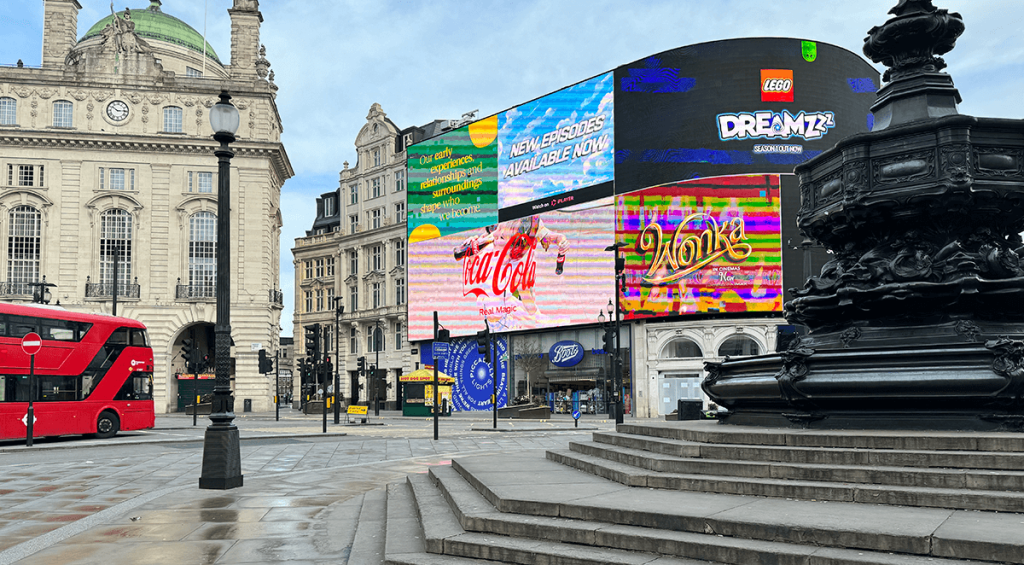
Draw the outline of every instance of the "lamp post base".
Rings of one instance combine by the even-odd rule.
[[[212,425],[206,429],[205,434],[202,472],[199,482],[199,489],[227,490],[243,486],[243,477],[241,470],[239,432],[236,426],[229,424],[225,426]]]

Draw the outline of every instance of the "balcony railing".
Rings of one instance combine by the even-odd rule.
[[[33,293],[32,283],[20,282],[0,282],[0,296],[31,296]]]
[[[270,299],[270,303],[278,305],[283,306],[283,301],[284,297],[283,295],[283,291],[279,290],[272,289],[269,291]]]
[[[114,284],[110,282],[104,283],[91,283],[88,276],[85,286],[85,298],[112,298],[114,288]],[[133,284],[125,283],[119,283],[117,287],[118,298],[129,299],[140,299],[140,287],[136,276]]]
[[[213,285],[186,285],[178,284],[176,287],[176,299],[181,300],[200,300],[215,299],[217,286]]]

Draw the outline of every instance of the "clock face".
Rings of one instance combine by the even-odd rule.
[[[119,100],[115,100],[108,105],[106,111],[109,118],[115,121],[122,121],[128,117],[129,111],[128,105],[124,102]]]

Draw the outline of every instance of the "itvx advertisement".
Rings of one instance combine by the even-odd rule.
[[[705,313],[734,312],[780,312],[782,305],[780,175],[736,175],[673,183],[618,196],[616,211],[617,239],[624,244],[626,290],[619,297],[626,319]]]
[[[500,223],[457,234],[411,243],[409,247],[409,337],[411,341],[432,339],[432,311],[442,312],[440,323],[455,335],[471,335],[484,328],[485,319],[494,333],[578,324],[593,323],[613,295],[613,254],[604,250],[614,242],[614,214],[611,197],[591,203]]]

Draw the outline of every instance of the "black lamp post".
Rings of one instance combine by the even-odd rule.
[[[32,298],[33,303],[44,304],[49,304],[52,297],[50,289],[52,287],[56,287],[57,285],[53,283],[47,283],[45,275],[42,278],[41,282],[37,282],[27,283],[28,286],[34,287]]]
[[[340,387],[339,368],[341,364],[340,339],[340,318],[344,312],[344,308],[341,296],[335,296],[333,299],[336,317],[335,330],[336,345],[335,350],[334,379],[334,424],[340,424],[340,406],[339,401],[341,397],[340,392]]]
[[[616,423],[623,423],[624,409],[622,394],[622,362],[620,358],[621,340],[620,307],[619,294],[620,290],[624,290],[625,281],[624,276],[625,258],[620,256],[619,248],[625,245],[618,241],[604,250],[611,251],[615,254],[614,264],[615,268],[614,313],[615,329],[615,343],[613,359],[613,368],[615,411],[615,417]],[[611,321],[612,309],[612,302],[610,298],[608,306],[609,322]]]
[[[379,360],[379,355],[382,341],[382,336],[380,324],[380,320],[376,319],[374,327],[374,348],[376,353],[376,357],[374,369],[372,377],[372,384],[374,392],[374,408],[375,416],[379,416],[380,409],[379,404],[379,399],[380,393],[379,389],[380,385],[379,373],[380,369]]]
[[[212,423],[205,432],[203,461],[199,487],[203,489],[228,489],[241,487],[243,483],[240,460],[239,432],[232,422],[234,418],[229,374],[231,346],[230,307],[230,247],[231,241],[229,215],[230,211],[230,160],[235,154],[229,148],[229,144],[235,141],[235,134],[239,125],[239,112],[230,102],[231,96],[225,91],[220,94],[220,101],[210,109],[210,121],[214,134],[213,138],[221,144],[214,152],[218,159],[217,271],[215,344],[216,358],[214,394],[211,417]]]

